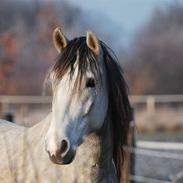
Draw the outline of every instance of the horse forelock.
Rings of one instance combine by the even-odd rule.
[[[77,65],[78,72],[76,78],[75,85],[76,85],[75,89],[78,89],[80,85],[82,80],[85,76],[88,69],[89,68],[92,72],[95,78],[97,78],[100,74],[99,66],[98,61],[96,57],[93,52],[89,49],[86,43],[86,38],[84,37],[79,37],[81,38],[76,38],[70,41],[69,41],[68,45],[63,52],[59,54],[56,60],[56,62],[50,71],[48,77],[52,74],[53,74],[54,80],[58,82],[54,82],[57,84],[62,79],[65,74],[69,74],[71,80],[74,74],[76,65]]]

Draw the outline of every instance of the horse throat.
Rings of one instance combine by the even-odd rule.
[[[90,180],[87,182],[97,182],[95,183],[102,182],[109,182],[112,170],[110,169],[114,169],[112,161],[112,148],[113,150],[111,136],[110,123],[106,120],[104,123],[103,127],[97,132],[90,134],[80,146],[78,147],[75,159],[73,163],[74,165],[76,162],[76,167],[83,172],[82,174],[78,172],[78,176],[85,176],[81,178],[84,180]],[[82,180],[78,180],[79,183]]]

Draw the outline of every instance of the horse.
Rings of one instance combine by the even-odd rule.
[[[55,63],[48,72],[46,79],[47,83],[50,83],[52,90],[52,106],[51,111],[45,119],[33,126],[28,128],[21,126],[2,120],[0,122],[0,153],[1,157],[0,170],[0,183],[78,183],[116,183],[120,182],[122,167],[124,160],[124,146],[127,145],[127,141],[131,111],[130,103],[128,97],[128,88],[124,78],[122,70],[113,51],[103,42],[97,38],[93,32],[87,32],[86,36],[75,38],[70,41],[58,26],[53,32],[53,43],[58,53]]]

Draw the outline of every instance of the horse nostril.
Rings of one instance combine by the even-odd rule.
[[[60,152],[62,157],[66,155],[69,149],[69,141],[65,139],[64,138],[61,142]]]

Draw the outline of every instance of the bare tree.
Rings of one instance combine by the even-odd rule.
[[[136,37],[132,44],[132,49],[129,54],[125,59],[127,60],[126,65],[128,72],[128,80],[129,78],[131,92],[137,94],[174,94],[183,93],[182,77],[183,65],[183,50],[182,52],[183,44],[183,5],[175,2],[165,7],[156,9],[155,10],[150,20],[136,36]]]
[[[0,8],[0,78],[0,94],[9,94],[40,95],[42,91],[42,84],[46,73],[50,65],[52,65],[55,59],[57,53],[55,51],[52,47],[52,31],[56,26],[60,25],[65,28],[65,31],[70,30],[75,30],[74,26],[79,23],[81,14],[80,10],[63,0],[58,2],[54,1],[50,1],[46,2],[42,1],[24,1],[18,2],[7,0],[2,0]]]

